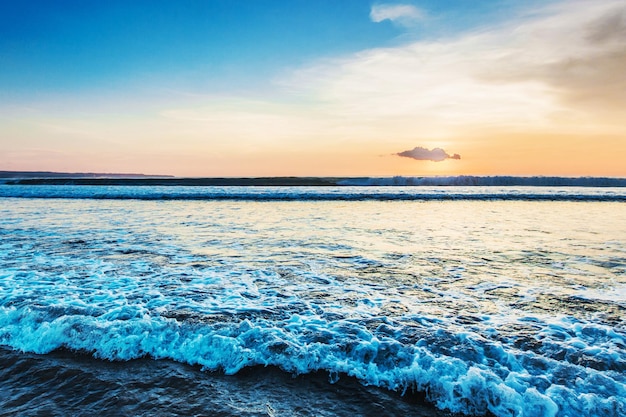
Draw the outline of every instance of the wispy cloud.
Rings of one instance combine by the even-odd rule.
[[[596,128],[607,112],[624,112],[626,105],[626,36],[623,36],[625,7],[622,0],[584,0],[553,3],[513,17],[507,22],[444,38],[416,41],[395,47],[366,50],[348,57],[320,62],[301,69],[283,82],[302,96],[315,97],[331,114],[367,123],[383,130],[401,126],[407,140],[417,134],[429,140],[445,138],[472,128],[512,129],[518,131],[564,131],[577,132]],[[377,5],[372,8],[372,20],[398,19],[402,16],[419,16],[419,12],[403,6]],[[623,123],[616,115],[602,121],[606,127],[623,131]]]
[[[425,20],[426,15],[423,11],[412,5],[402,4],[377,4],[372,6],[370,13],[370,19],[376,23],[388,20],[403,26],[411,26]]]
[[[603,1],[579,1],[558,3],[545,8],[539,17],[524,22],[512,32],[501,50],[507,53],[492,61],[492,68],[482,70],[478,76],[484,81],[490,81],[497,84],[508,84],[524,82],[540,83],[546,86],[562,108],[582,114],[595,114],[606,111],[613,112],[619,108],[626,109],[626,12],[626,6],[622,1],[607,0]]]
[[[440,148],[435,148],[431,150],[423,147],[415,147],[414,149],[401,152],[397,153],[398,156],[411,158],[417,160],[424,160],[436,162],[440,162],[449,159],[453,159],[458,160],[462,157],[458,154],[449,155],[447,152]]]

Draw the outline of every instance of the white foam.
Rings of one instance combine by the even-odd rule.
[[[462,359],[429,352],[427,347],[402,344],[391,338],[373,334],[360,323],[346,321],[328,322],[316,317],[293,316],[282,322],[244,320],[227,324],[205,325],[152,316],[145,310],[134,308],[118,308],[100,316],[93,317],[65,315],[48,320],[45,310],[35,311],[29,308],[0,307],[0,343],[22,351],[46,353],[62,347],[91,352],[97,357],[112,360],[126,360],[146,356],[165,358],[202,366],[209,370],[221,370],[228,374],[236,373],[244,367],[255,365],[276,365],[289,372],[300,373],[325,370],[336,375],[343,373],[356,377],[368,384],[404,391],[411,389],[423,390],[440,407],[455,412],[481,414],[488,410],[499,416],[557,416],[575,412],[585,413],[590,409],[603,409],[612,404],[618,409],[624,406],[625,385],[595,371],[577,369],[580,375],[576,386],[565,386],[557,383],[548,368],[542,377],[523,370],[508,373],[504,379],[482,363],[472,363]],[[560,364],[552,363],[552,372],[559,370]],[[602,381],[602,389],[598,389],[598,381]]]

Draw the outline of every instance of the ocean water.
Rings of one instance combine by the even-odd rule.
[[[626,408],[626,190],[622,188],[469,187],[137,187],[0,185],[0,412],[4,415],[96,415],[345,416],[365,415],[432,416],[625,416]]]

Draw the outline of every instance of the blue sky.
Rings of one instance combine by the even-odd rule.
[[[124,85],[131,81],[140,82],[142,77],[165,79],[187,77],[189,84],[199,83],[201,88],[220,87],[221,82],[232,83],[266,77],[275,69],[288,65],[297,65],[312,57],[323,54],[334,54],[359,49],[389,41],[397,34],[390,25],[374,25],[368,20],[369,5],[363,2],[347,1],[219,1],[114,1],[4,2],[0,16],[0,33],[2,56],[2,89],[23,94],[32,91],[70,91],[93,88],[99,82],[109,86]]]
[[[181,83],[190,89],[254,88],[285,68],[301,65],[318,57],[327,57],[392,44],[405,36],[430,36],[423,30],[408,31],[388,20],[377,23],[369,19],[373,2],[360,0],[314,0],[273,1],[251,0],[157,1],[26,1],[2,2],[0,9],[0,88],[4,93],[21,96],[49,92],[67,92],[103,88],[123,88],[144,82]],[[410,1],[426,13],[440,16],[430,23],[431,31],[458,31],[483,19],[489,14],[506,11],[508,6],[501,1]]]
[[[596,175],[625,176],[626,140],[626,6],[622,0],[418,0],[396,1],[331,0],[79,1],[22,1],[0,2],[0,169],[108,172],[135,172],[197,176],[331,175]],[[444,159],[427,155],[459,155]]]

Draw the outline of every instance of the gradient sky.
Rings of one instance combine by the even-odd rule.
[[[182,176],[365,175],[511,175],[626,176],[626,3],[622,0],[517,1],[513,0],[435,0],[392,2],[341,0],[69,1],[22,1],[0,2],[0,170],[36,170],[170,174]]]

